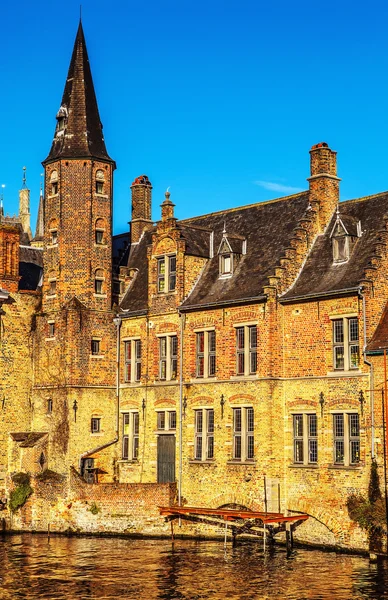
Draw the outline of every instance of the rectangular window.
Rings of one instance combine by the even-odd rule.
[[[101,419],[96,417],[92,417],[91,422],[91,433],[99,433],[100,431]]]
[[[103,281],[100,279],[95,279],[95,294],[97,294],[101,295],[103,292]]]
[[[194,445],[195,451],[194,458],[199,461],[212,460],[214,457],[214,409],[201,409],[199,410],[195,410],[195,441]]]
[[[216,374],[216,332],[213,330],[209,331],[196,332],[196,378],[203,378],[214,377]]]
[[[123,413],[123,429],[122,452],[122,458],[125,460],[138,460],[139,444],[139,412]]]
[[[56,280],[50,280],[49,283],[49,294],[51,295],[55,295],[56,293]]]
[[[297,464],[313,464],[317,463],[318,459],[317,430],[317,416],[314,414],[295,414],[293,417],[293,442],[294,452],[293,461]]]
[[[337,413],[333,415],[333,430],[334,452],[334,463],[345,466],[358,464],[360,461],[360,432],[359,417],[358,413]]]
[[[176,287],[176,258],[175,254],[170,256],[157,257],[157,287],[158,293],[163,293],[167,292],[174,291]]]
[[[95,232],[95,243],[101,245],[99,244],[103,244],[103,239],[104,231],[102,230],[98,230],[98,228]]]
[[[159,380],[175,380],[177,377],[178,344],[178,339],[176,335],[167,335],[159,338]]]
[[[359,366],[359,336],[358,317],[351,317],[349,318],[333,319],[333,362],[335,370],[348,370],[357,369]]]
[[[52,182],[51,185],[51,195],[57,195],[58,193],[58,182]]]
[[[98,339],[92,339],[91,342],[91,354],[94,355],[99,355],[100,353],[100,340]]]
[[[176,411],[168,410],[161,411],[157,411],[157,427],[158,431],[170,431],[176,429]]]
[[[233,459],[245,462],[243,461],[253,460],[254,456],[254,409],[251,407],[233,408]]]
[[[55,322],[53,321],[49,321],[48,324],[48,337],[53,338],[55,335]]]
[[[125,367],[124,378],[126,382],[139,382],[141,378],[141,340],[137,339],[132,339],[134,340],[125,341],[124,346]]]
[[[50,414],[52,413],[53,409],[53,401],[51,398],[47,400],[47,413]]]
[[[104,184],[102,181],[96,181],[96,193],[99,194],[103,194],[103,190]]]
[[[56,245],[58,243],[58,239],[57,232],[56,230],[52,230],[50,233],[51,239],[51,243],[52,245]]]
[[[254,375],[257,371],[257,325],[251,325],[249,326],[241,326],[236,328],[236,375]]]

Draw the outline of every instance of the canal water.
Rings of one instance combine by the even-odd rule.
[[[176,540],[173,546],[170,540],[102,538],[72,538],[52,536],[49,540],[43,535],[22,534],[0,537],[0,600],[23,599],[133,599],[140,600],[173,599],[188,600],[213,599],[243,600],[279,598],[300,600],[309,599],[351,600],[362,598],[379,599],[388,598],[388,561],[370,565],[368,558],[312,550],[296,549],[288,559],[284,548],[278,547],[264,554],[260,542],[239,542],[235,548],[229,547],[225,550],[221,542]]]

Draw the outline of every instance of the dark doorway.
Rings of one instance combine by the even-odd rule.
[[[87,483],[93,483],[95,482],[95,478],[94,459],[92,458],[81,459],[81,474],[84,478]]]
[[[157,473],[157,483],[167,483],[175,481],[175,453],[176,441],[174,435],[159,435],[158,440],[158,450]]]

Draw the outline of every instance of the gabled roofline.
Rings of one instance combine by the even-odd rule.
[[[268,296],[265,294],[258,296],[233,300],[217,301],[209,303],[203,304],[199,304],[188,306],[182,306],[178,308],[178,312],[182,313],[208,309],[208,308],[221,307],[233,305],[247,304],[263,302],[267,301]]]
[[[362,286],[356,286],[358,287],[346,288],[338,290],[334,290],[325,292],[319,292],[286,298],[279,298],[279,302],[282,304],[288,304],[300,302],[307,301],[311,299],[317,299],[322,298],[339,296],[352,295],[360,292]]]

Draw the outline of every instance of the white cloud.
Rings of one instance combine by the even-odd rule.
[[[303,191],[303,189],[301,188],[290,186],[285,185],[274,182],[265,181],[257,180],[252,183],[265,189],[276,192],[287,193],[291,194],[296,193]]]

